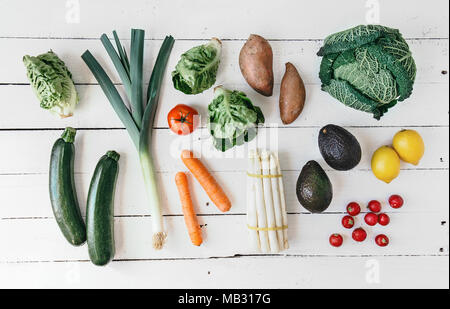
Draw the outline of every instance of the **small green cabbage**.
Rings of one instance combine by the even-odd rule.
[[[231,91],[220,86],[215,89],[214,94],[214,99],[208,107],[209,117],[209,129],[211,134],[214,139],[214,146],[219,150],[224,152],[236,146],[238,146],[250,141],[256,137],[257,125],[265,122],[264,116],[260,108],[253,105],[250,99],[243,92],[237,91]]]
[[[323,57],[319,75],[322,82],[322,89],[346,105],[353,108],[373,114],[376,119],[380,119],[390,108],[396,105],[398,101],[403,101],[411,95],[416,75],[416,66],[408,45],[398,30],[378,25],[361,25],[354,28],[328,36],[318,54]]]
[[[79,99],[71,74],[63,61],[59,59],[57,55],[52,51],[48,51],[50,52],[34,57],[27,55],[23,57],[23,61],[27,70],[27,76],[40,102],[41,108],[46,109],[58,115],[63,118],[72,116]]]
[[[180,60],[176,66],[175,70],[172,74],[172,78],[174,86],[177,90],[181,91],[186,94],[199,94],[213,86],[215,82],[218,69],[220,63],[221,49],[222,48],[220,40],[213,38],[208,44],[197,46],[189,50],[182,55]]]

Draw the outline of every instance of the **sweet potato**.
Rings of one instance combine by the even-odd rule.
[[[281,83],[280,98],[279,102],[280,108],[280,114],[283,124],[290,124],[296,120],[303,110],[305,102],[306,96],[306,92],[304,84],[302,79],[294,65],[288,62],[286,65],[286,71]]]
[[[271,96],[273,93],[274,80],[273,69],[273,52],[269,42],[259,35],[252,34],[247,41],[240,52],[239,63],[241,71],[248,84],[257,92],[265,96]]]

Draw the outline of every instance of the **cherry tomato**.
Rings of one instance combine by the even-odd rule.
[[[390,217],[387,214],[383,213],[378,216],[378,221],[380,225],[385,226],[389,225],[390,221]]]
[[[396,209],[400,208],[404,205],[404,201],[402,197],[398,195],[392,195],[389,199],[389,203],[392,208]]]
[[[359,204],[355,202],[350,202],[352,203],[348,204],[347,209],[348,214],[352,216],[356,216],[360,214],[361,210],[361,208]]]
[[[375,226],[378,222],[378,216],[374,213],[369,213],[365,215],[365,222],[370,226]]]
[[[198,112],[191,107],[183,104],[179,104],[172,109],[168,114],[167,118],[170,129],[175,133],[179,135],[189,135],[195,130],[198,123]]]
[[[378,235],[375,240],[377,245],[381,247],[385,247],[389,245],[390,240],[389,239],[386,235],[380,234],[382,235]]]
[[[339,247],[342,246],[343,242],[343,237],[339,234],[332,234],[329,239],[330,244],[335,247]]]
[[[368,207],[369,208],[371,212],[377,213],[381,211],[382,207],[380,202],[375,200],[373,200],[369,202]]]
[[[366,240],[367,236],[367,232],[362,228],[358,228],[353,231],[352,236],[353,239],[358,242],[362,242]]]
[[[349,216],[345,216],[342,220],[342,224],[345,228],[350,229],[354,227],[355,222],[353,217]]]

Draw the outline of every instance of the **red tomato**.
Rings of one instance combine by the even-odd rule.
[[[390,221],[390,217],[386,214],[383,213],[378,216],[378,221],[380,225],[385,226],[389,225]]]
[[[358,242],[362,242],[366,240],[367,236],[367,232],[362,228],[358,228],[353,231],[352,236],[353,239]]]
[[[196,110],[189,106],[183,104],[179,104],[172,109],[168,114],[167,118],[170,129],[175,133],[179,135],[189,135],[195,130],[198,123],[199,122],[197,118],[199,114]]]
[[[378,216],[374,213],[369,213],[365,215],[365,222],[370,226],[375,226],[378,222]]]
[[[372,212],[377,213],[381,211],[382,207],[380,202],[375,200],[373,200],[369,202],[368,207]]]
[[[353,228],[354,224],[355,224],[354,219],[353,217],[349,216],[345,216],[342,220],[342,224],[345,228],[349,229]]]
[[[335,247],[339,247],[342,246],[343,242],[343,237],[339,234],[334,234],[330,236],[329,241],[331,245]]]
[[[400,208],[404,205],[404,201],[402,197],[398,195],[392,195],[389,199],[389,204],[390,204],[392,208],[396,209]]]
[[[347,207],[347,212],[352,216],[356,216],[360,214],[361,210],[361,208],[359,204],[355,202],[351,202]]]
[[[389,245],[389,239],[386,235],[380,234],[382,235],[378,235],[375,240],[377,245],[381,247],[385,247]]]

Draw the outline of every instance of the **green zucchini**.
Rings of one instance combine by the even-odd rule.
[[[49,190],[51,203],[54,215],[60,229],[68,242],[75,246],[79,246],[86,242],[86,228],[80,210],[77,197],[74,178],[74,164],[75,148],[73,143],[76,135],[76,130],[72,128],[68,127],[59,139],[55,142],[51,152],[49,175]]]
[[[114,151],[110,151],[99,160],[90,184],[87,202],[87,238],[89,255],[93,264],[100,266],[106,265],[113,259],[115,251],[114,238],[114,196],[119,167],[118,162],[120,155]]]

